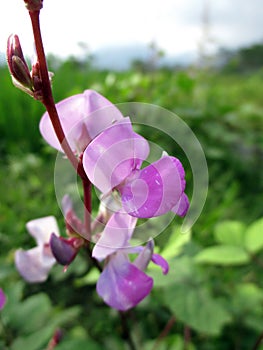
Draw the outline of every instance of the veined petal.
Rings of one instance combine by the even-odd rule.
[[[74,152],[81,153],[84,149],[89,141],[114,122],[123,118],[121,113],[113,104],[100,94],[92,90],[87,90],[83,93],[72,96],[56,104],[56,106],[62,127],[70,145]],[[53,147],[62,152],[63,152],[55,133],[47,111],[43,116],[40,122],[40,131],[45,140]]]
[[[171,210],[179,201],[185,188],[184,170],[180,161],[176,158],[168,156],[165,156],[157,161],[141,170],[136,177],[132,176],[128,178],[126,184],[120,189],[123,206],[126,211],[131,215],[140,218],[148,218],[162,215]]]
[[[132,235],[134,229],[136,225],[137,219],[125,213],[115,212],[111,217],[107,223],[101,237],[96,244],[91,255],[95,258],[100,261],[104,259],[111,254],[115,253],[117,250],[129,247],[129,241]]]
[[[37,219],[29,221],[26,225],[26,227],[29,233],[34,237],[36,241],[38,246],[44,245],[49,243],[49,240],[52,233],[57,234],[55,235],[59,236],[59,229],[57,223],[57,222],[54,216],[48,216],[46,217]]]
[[[103,271],[97,283],[97,292],[108,305],[120,311],[125,311],[135,306],[149,294],[153,285],[153,279],[147,275],[133,264],[129,262],[125,254],[117,253],[110,257],[108,262]]]
[[[127,117],[108,128],[96,137],[87,147],[83,156],[83,163],[84,169],[91,182],[103,193],[107,193],[122,182],[134,170],[140,168],[143,161],[147,158],[149,151],[149,146],[147,141],[142,137],[134,132],[129,118]]]
[[[47,279],[49,271],[56,261],[52,255],[46,254],[44,247],[39,246],[34,248],[27,251],[20,249],[15,252],[15,261],[16,267],[22,277],[27,281],[31,283],[39,282],[43,282]]]

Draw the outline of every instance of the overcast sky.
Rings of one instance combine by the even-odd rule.
[[[78,43],[82,42],[86,43],[91,52],[106,46],[114,46],[136,44],[147,44],[154,40],[167,54],[174,55],[196,50],[202,36],[202,15],[205,3],[209,1],[210,34],[216,46],[236,47],[263,40],[263,0],[257,0],[131,0],[98,0],[94,1],[86,0],[44,0],[44,7],[41,13],[42,30],[46,51],[62,56],[73,54],[77,55],[80,51]],[[0,51],[4,53],[7,38],[10,33],[15,33],[19,35],[24,51],[28,56],[33,53],[32,37],[28,15],[25,9],[23,0],[0,0]]]

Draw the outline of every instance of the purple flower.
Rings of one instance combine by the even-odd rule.
[[[65,99],[57,104],[56,105],[61,124],[70,146],[75,153],[79,155],[83,152],[88,143],[102,131],[113,123],[122,119],[123,117],[121,113],[113,104],[100,94],[92,90],[86,90],[84,93],[75,95]],[[40,131],[45,140],[53,147],[59,151],[63,152],[55,133],[47,111],[43,116],[40,122]]]
[[[22,277],[27,281],[31,283],[42,282],[46,280],[49,272],[52,267],[56,261],[52,254],[49,243],[50,237],[52,233],[59,236],[59,231],[56,219],[52,216],[46,217],[30,221],[26,225],[27,229],[31,236],[35,239],[37,243],[37,247],[31,249],[26,251],[22,249],[17,250],[15,253],[15,261],[16,267]]]
[[[93,257],[100,261],[105,259],[105,265],[97,283],[97,292],[108,305],[118,310],[125,311],[135,306],[149,294],[153,286],[153,279],[147,275],[144,271],[147,267],[150,261],[152,261],[161,267],[165,275],[168,271],[169,267],[167,262],[158,254],[153,254],[154,243],[151,239],[145,247],[130,247],[129,242],[132,235],[137,219],[126,214],[116,212],[111,217],[93,251]],[[132,263],[129,259],[129,254],[138,254],[137,258]]]
[[[105,195],[114,190],[118,191],[120,195],[123,208],[130,215],[140,218],[148,218],[162,215],[170,211],[172,211],[181,216],[185,215],[189,206],[188,198],[184,192],[185,186],[185,173],[182,165],[177,158],[165,155],[160,159],[140,170],[142,164],[149,154],[149,146],[147,141],[142,137],[134,132],[129,118],[125,118],[109,127],[98,135],[86,148],[83,155],[83,163],[84,169],[91,182]]]
[[[4,306],[6,302],[6,297],[2,289],[0,287],[0,310],[3,309]]]

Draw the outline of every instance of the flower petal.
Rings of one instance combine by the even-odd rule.
[[[87,90],[83,93],[72,96],[56,104],[59,117],[62,127],[70,145],[74,152],[81,153],[84,149],[89,141],[99,134],[103,130],[114,122],[123,118],[121,113],[113,104],[100,94],[92,90]],[[53,147],[63,152],[55,133],[47,111],[43,116],[40,122],[40,131],[45,140]]]
[[[175,207],[172,208],[172,211],[176,213],[178,215],[182,217],[185,216],[189,208],[189,200],[186,194],[184,193],[183,193]]]
[[[27,281],[32,283],[37,282],[43,282],[47,279],[49,271],[56,261],[51,254],[47,254],[46,249],[39,246],[34,248],[27,251],[20,249],[15,252],[15,261],[16,267],[22,277]]]
[[[131,215],[140,218],[148,218],[163,215],[172,209],[180,199],[185,188],[184,170],[180,161],[176,158],[168,156],[165,156],[157,161],[141,170],[136,176],[132,175],[127,181],[125,185],[120,189],[123,206],[126,211]]]
[[[100,277],[97,283],[97,292],[108,305],[120,311],[125,311],[135,306],[149,294],[153,285],[153,279],[139,269],[128,261],[126,255],[121,253],[116,253],[115,255],[111,256]]]
[[[83,156],[83,163],[84,169],[91,182],[103,193],[107,193],[122,182],[134,170],[140,168],[143,161],[147,158],[149,151],[149,146],[147,141],[142,137],[134,132],[129,118],[127,117],[108,128],[95,138],[87,147]]]
[[[59,229],[57,223],[57,222],[54,216],[50,216],[46,217],[33,220],[27,222],[26,227],[29,233],[34,237],[36,241],[38,246],[44,245],[49,243],[49,240],[52,233],[55,233],[58,237],[59,235]]]
[[[143,271],[146,270],[146,269],[148,265],[151,260],[153,254],[154,246],[154,241],[151,239],[141,251],[138,256],[134,261],[133,264],[141,270]]]
[[[120,212],[115,212],[111,217],[107,223],[101,237],[96,244],[91,255],[95,258],[100,261],[104,259],[111,254],[116,252],[119,249],[125,248],[129,247],[129,241],[131,237],[137,221],[137,219],[125,213],[124,214]]]
[[[164,275],[166,275],[169,271],[169,265],[167,261],[161,256],[158,254],[153,254],[151,258],[152,262],[157,265],[161,267]]]
[[[3,309],[4,306],[6,302],[6,297],[2,289],[0,287],[0,310]]]

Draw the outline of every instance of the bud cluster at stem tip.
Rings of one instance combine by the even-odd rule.
[[[24,0],[25,3],[28,10],[32,12],[34,11],[38,11],[42,9],[43,5],[43,0]]]

